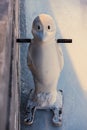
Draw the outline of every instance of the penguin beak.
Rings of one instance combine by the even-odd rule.
[[[46,41],[47,34],[45,33],[47,32],[39,32],[38,36],[41,41]]]
[[[45,41],[46,41],[47,34],[45,33],[43,33],[43,35],[42,40]]]

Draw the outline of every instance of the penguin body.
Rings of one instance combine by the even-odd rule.
[[[62,50],[61,50],[60,46],[56,43],[55,39],[55,35],[56,29],[53,19],[48,15],[44,14],[42,14],[35,18],[35,19],[32,26],[32,33],[34,37],[31,42],[29,46],[28,53],[28,65],[32,73],[34,80],[35,85],[35,89],[34,100],[38,103],[40,107],[44,107],[48,106],[49,103],[50,107],[52,105],[55,103],[58,96],[57,89],[58,80],[60,75],[61,70],[62,71],[64,63]]]

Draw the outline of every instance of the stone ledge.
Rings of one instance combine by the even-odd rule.
[[[19,128],[19,97],[17,81],[17,69],[18,55],[17,50],[18,52],[18,47],[15,41],[15,30],[18,25],[15,25],[16,23],[14,14],[15,16],[17,12],[14,6],[17,5],[18,5],[18,0],[0,0],[0,130],[18,130]],[[18,14],[17,13],[17,18],[18,18]],[[16,118],[16,123],[15,121]]]

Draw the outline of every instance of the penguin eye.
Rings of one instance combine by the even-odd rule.
[[[38,30],[40,30],[40,26],[38,24]]]
[[[50,29],[50,25],[48,25],[48,29]]]

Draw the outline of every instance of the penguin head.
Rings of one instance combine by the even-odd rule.
[[[39,41],[45,42],[53,39],[54,41],[55,39],[56,27],[54,21],[52,17],[46,14],[41,14],[35,18],[32,25],[32,33],[34,37],[34,39],[38,40]]]

